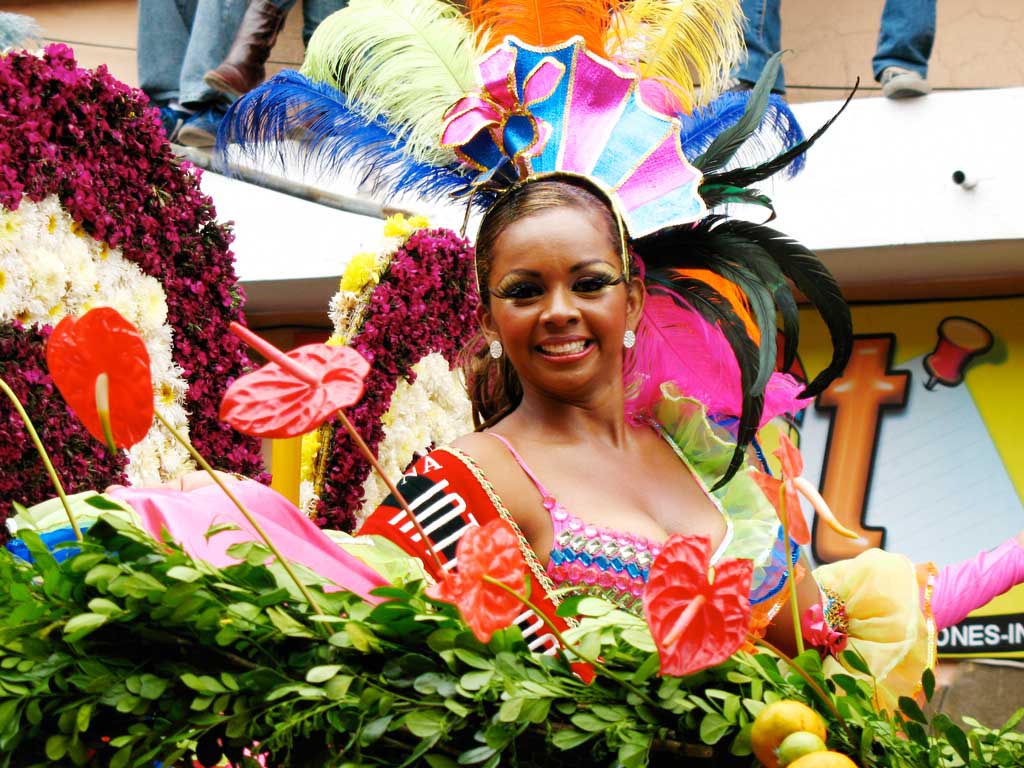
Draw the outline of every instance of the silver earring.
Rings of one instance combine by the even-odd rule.
[[[623,345],[625,349],[631,349],[635,346],[637,338],[635,333],[632,329],[627,329],[624,334],[623,341]]]
[[[491,358],[498,359],[502,357],[503,353],[503,347],[499,339],[495,339],[490,342],[489,351]]]

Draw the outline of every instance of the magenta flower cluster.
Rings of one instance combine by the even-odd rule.
[[[372,294],[362,327],[349,343],[372,363],[371,371],[365,381],[365,395],[359,403],[345,412],[373,452],[384,438],[382,418],[388,410],[396,387],[401,377],[414,382],[413,365],[430,353],[442,354],[451,366],[475,330],[474,315],[478,300],[474,288],[472,245],[448,229],[415,231],[393,256],[387,271]],[[362,487],[371,469],[344,430],[334,429],[328,464],[315,518],[319,526],[351,530],[363,501]]]
[[[0,57],[0,205],[15,211],[24,197],[36,202],[54,193],[86,234],[115,248],[162,284],[168,300],[168,321],[174,330],[174,357],[189,385],[185,405],[190,414],[190,433],[197,448],[216,466],[255,476],[264,471],[257,440],[238,435],[217,419],[219,402],[226,386],[250,365],[242,343],[226,330],[230,321],[240,319],[244,297],[234,273],[230,229],[217,223],[211,199],[201,192],[198,171],[172,154],[156,112],[142,92],[116,81],[103,66],[94,71],[79,68],[69,47],[53,44],[40,57],[21,52]],[[46,396],[60,405],[46,409],[48,448],[66,472],[61,475],[70,487],[99,486],[123,479],[121,463],[100,460],[102,449],[77,439],[57,439],[77,434],[77,422],[54,390]],[[12,447],[5,442],[5,455],[27,457],[14,463],[4,460],[2,475],[26,491],[0,490],[0,498],[33,503],[51,494],[36,481],[43,469],[23,451],[21,441]],[[0,355],[0,371],[13,387],[29,373],[38,376],[43,364],[28,369],[24,361],[36,336],[30,333],[23,344],[13,343],[12,356]],[[21,432],[9,426],[12,409],[0,403],[0,421],[13,441]]]

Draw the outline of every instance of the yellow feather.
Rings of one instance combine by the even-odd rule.
[[[732,69],[745,52],[742,30],[743,17],[740,0],[633,0],[616,13],[609,29],[607,47],[613,58],[630,63],[643,78],[657,78],[677,97],[686,112],[708,103],[720,94],[728,80]]]

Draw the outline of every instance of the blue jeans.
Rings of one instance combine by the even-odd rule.
[[[309,40],[316,29],[330,14],[347,6],[347,0],[302,0],[303,6],[303,26],[302,35],[304,44],[308,45]],[[287,13],[299,0],[270,0],[274,5]]]
[[[246,0],[140,0],[137,57],[140,87],[155,103],[162,104],[176,100],[186,107],[197,108],[210,103],[223,101],[225,96],[203,83],[203,75],[220,64],[227,54],[246,8]]]
[[[917,72],[926,78],[928,61],[931,52],[936,26],[936,0],[886,0],[880,24],[880,33],[875,55],[872,61],[873,73],[877,81],[883,69],[889,66],[900,66]],[[781,33],[780,0],[742,0],[742,9],[746,19],[744,34],[748,55],[747,59],[732,72],[735,78],[750,82],[756,82],[769,57],[781,49]],[[783,73],[781,68],[773,89],[781,92],[785,90]]]
[[[899,66],[916,72],[926,79],[928,61],[930,57],[936,29],[936,0],[887,0],[883,11],[877,48],[872,63],[874,78],[878,80],[882,71],[889,66]]]

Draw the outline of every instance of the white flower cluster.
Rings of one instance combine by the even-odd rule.
[[[17,320],[26,325],[55,325],[66,315],[78,317],[94,307],[111,306],[139,329],[150,356],[156,408],[170,423],[187,435],[188,422],[183,403],[187,385],[172,357],[172,329],[167,323],[167,300],[159,280],[144,274],[137,265],[123,257],[119,249],[112,249],[86,235],[61,206],[57,197],[52,195],[37,203],[24,198],[16,212],[0,207],[0,322],[7,323]],[[175,477],[194,468],[188,454],[157,424],[144,439],[129,451],[128,479],[133,484],[152,484]]]
[[[450,443],[473,429],[471,407],[460,372],[449,368],[447,360],[440,354],[434,353],[421,358],[412,368],[417,377],[412,385],[404,378],[399,380],[388,410],[383,419],[385,434],[377,449],[377,458],[388,477],[394,480],[401,476],[414,459],[436,446]],[[388,494],[387,485],[372,471],[363,485],[364,503],[357,516],[357,525],[376,509]]]

